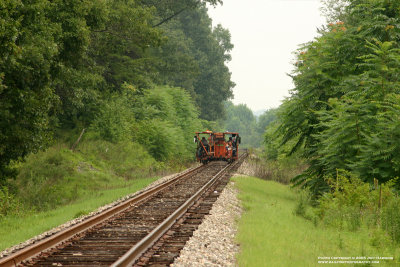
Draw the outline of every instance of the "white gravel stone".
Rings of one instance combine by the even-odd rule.
[[[206,216],[203,222],[196,231],[180,253],[180,255],[171,266],[176,267],[207,266],[237,266],[235,256],[239,251],[239,245],[235,242],[235,238],[237,231],[237,221],[241,214],[241,210],[240,202],[237,198],[237,190],[234,186],[234,182],[231,181],[225,188],[213,206],[210,214]]]

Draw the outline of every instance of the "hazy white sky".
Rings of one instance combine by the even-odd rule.
[[[236,84],[233,101],[235,104],[244,103],[254,111],[276,107],[280,105],[285,96],[289,95],[288,90],[294,88],[291,79],[285,73],[291,73],[292,67],[291,63],[294,58],[292,53],[297,49],[299,44],[308,42],[317,36],[317,28],[324,24],[325,20],[321,15],[320,8],[322,3],[318,0],[224,0],[224,4],[215,8],[209,6],[209,14],[213,21],[213,25],[221,24],[230,30],[232,37],[232,42],[235,46],[231,53],[233,59],[228,65],[232,75],[232,79]]]

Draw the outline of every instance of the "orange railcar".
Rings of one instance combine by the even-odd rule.
[[[197,143],[196,156],[198,161],[204,164],[214,160],[222,160],[226,161],[231,162],[238,159],[239,146],[241,139],[238,132],[213,132],[208,130],[203,132],[196,132],[194,138],[195,143]]]

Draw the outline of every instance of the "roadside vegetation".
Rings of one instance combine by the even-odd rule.
[[[166,88],[156,88],[142,96],[136,98],[135,105],[125,98],[116,98],[110,103],[105,104],[102,111],[97,115],[94,121],[75,148],[71,149],[76,140],[61,136],[56,144],[46,150],[27,156],[23,162],[15,162],[12,167],[18,173],[14,179],[9,179],[0,191],[0,216],[23,212],[31,209],[41,211],[68,204],[87,194],[93,193],[98,190],[116,187],[123,187],[128,181],[138,178],[152,176],[160,172],[176,171],[192,162],[194,146],[191,139],[192,133],[196,130],[202,128],[202,123],[197,117],[196,109],[189,95],[182,89],[164,87]]]
[[[342,0],[348,5],[339,10],[331,10],[330,22],[321,28],[317,37],[312,41],[302,46],[296,53],[293,76],[295,86],[290,97],[278,108],[278,118],[272,127],[266,132],[267,154],[276,151],[291,155],[298,151],[301,157],[307,160],[309,167],[304,173],[293,180],[296,184],[307,186],[315,197],[330,191],[328,178],[337,177],[337,170],[345,170],[355,175],[363,181],[372,185],[376,178],[380,185],[398,177],[400,173],[397,165],[400,161],[399,146],[399,120],[400,108],[398,99],[400,95],[400,77],[398,73],[400,69],[400,31],[398,30],[400,2],[363,0],[351,1]],[[399,188],[399,182],[395,182],[393,186]]]
[[[399,202],[400,178],[400,169],[397,165],[400,161],[399,147],[400,111],[399,101],[400,93],[400,47],[399,14],[400,2],[367,0],[337,1],[326,0],[325,10],[328,23],[322,26],[317,37],[297,50],[294,68],[292,75],[295,86],[290,95],[276,111],[276,119],[267,126],[264,135],[264,151],[261,157],[261,165],[273,165],[282,166],[289,162],[295,163],[283,173],[293,171],[296,165],[299,172],[291,176],[290,183],[296,188],[301,189],[294,212],[305,223],[314,224],[317,229],[328,229],[339,232],[342,239],[346,235],[353,236],[374,249],[369,251],[365,246],[362,251],[356,243],[353,251],[344,249],[339,255],[347,255],[351,252],[362,255],[390,255],[398,261],[400,257],[398,250],[392,249],[399,246],[400,216]],[[333,250],[325,255],[333,256],[342,250]],[[289,180],[274,179],[284,183]]]
[[[233,178],[235,184],[239,190],[239,198],[242,203],[244,210],[239,223],[237,240],[240,244],[240,252],[237,257],[239,266],[318,266],[319,257],[394,257],[396,260],[380,260],[379,266],[397,266],[400,258],[400,250],[398,245],[377,230],[373,236],[368,228],[363,227],[355,231],[344,228],[329,227],[324,224],[319,224],[318,220],[306,219],[297,215],[303,213],[303,207],[298,207],[306,197],[285,185],[272,181],[247,176]],[[332,216],[329,220],[336,220]]]
[[[258,149],[251,149],[251,156],[247,159],[245,164],[248,171],[249,169],[248,175],[257,177],[266,180],[270,180],[289,185],[291,182],[292,178],[302,173],[307,167],[307,166],[303,160],[297,157],[286,157],[279,160],[274,160],[268,159],[265,154],[261,153]]]

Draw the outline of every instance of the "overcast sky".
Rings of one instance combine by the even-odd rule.
[[[232,79],[236,84],[233,101],[235,104],[244,103],[254,111],[262,110],[279,106],[284,97],[289,95],[288,90],[294,88],[291,79],[285,73],[291,73],[292,67],[291,63],[294,58],[292,53],[297,49],[299,44],[308,42],[317,36],[317,28],[324,24],[325,20],[321,15],[320,8],[322,3],[318,0],[224,0],[224,4],[214,8],[209,6],[209,14],[213,21],[213,26],[220,24],[230,30],[234,47],[231,53],[233,59],[228,65],[232,75]]]

